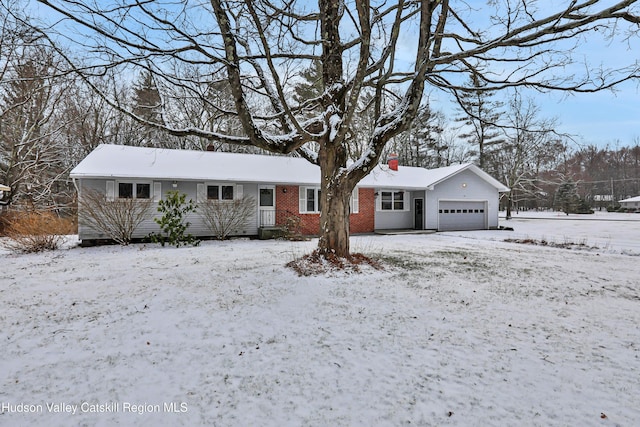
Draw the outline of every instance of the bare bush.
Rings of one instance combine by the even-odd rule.
[[[294,241],[298,241],[305,240],[302,234],[302,220],[299,216],[291,215],[286,218],[282,227],[283,234],[282,237],[286,239]]]
[[[94,190],[84,190],[78,202],[78,221],[80,225],[86,226],[104,234],[121,245],[127,245],[131,242],[134,231],[148,217],[149,211],[153,203],[151,199],[138,199],[128,198],[109,200],[104,193]]]
[[[64,241],[66,235],[73,233],[73,222],[68,219],[61,218],[49,211],[33,211],[31,212],[18,212],[6,218],[5,235],[8,238],[2,241],[3,246],[13,251],[26,253],[39,252],[47,250],[56,250]]]
[[[255,199],[250,196],[245,196],[241,199],[235,200],[209,200],[200,204],[198,209],[206,225],[219,240],[223,240],[233,233],[238,233],[241,229],[245,227],[255,211]]]

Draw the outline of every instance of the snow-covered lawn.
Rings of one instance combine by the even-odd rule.
[[[298,277],[283,264],[313,249],[317,241],[302,242],[237,240],[225,242],[205,242],[198,248],[163,248],[151,245],[113,246],[71,249],[35,255],[16,255],[1,251],[0,302],[0,426],[214,425],[223,426],[617,426],[640,426],[640,214],[626,222],[514,218],[500,224],[514,227],[514,232],[498,231],[392,236],[357,236],[352,239],[353,249],[382,257],[387,267],[385,271],[368,270],[355,276],[337,273],[319,277]],[[503,242],[504,238],[523,237],[581,241],[587,229],[587,244],[599,249],[571,250]]]

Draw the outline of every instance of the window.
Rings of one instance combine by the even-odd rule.
[[[350,213],[355,214],[359,213],[359,189],[355,188],[352,193],[350,200]]]
[[[206,189],[207,199],[210,200],[234,200],[234,185],[207,185]]]
[[[150,184],[143,184],[140,183],[136,184],[136,198],[143,199],[149,199],[150,197]]]
[[[404,210],[404,192],[394,192],[393,195],[394,202],[394,206],[393,210]]]
[[[219,186],[207,186],[207,199],[212,200],[218,200],[219,198]]]
[[[405,191],[383,191],[379,193],[381,198],[380,207],[381,210],[400,211],[404,211],[407,205],[405,202]]]
[[[244,197],[243,184],[228,184],[206,183],[197,183],[196,188],[196,203],[202,203],[208,200],[220,200],[225,201],[240,200]]]
[[[320,210],[318,207],[317,202],[320,197],[319,196],[320,190],[318,189],[307,188],[306,191],[306,211],[309,212],[319,212]],[[318,195],[318,197],[315,196]]]
[[[322,190],[318,187],[299,187],[299,213],[320,213],[322,206],[322,198],[321,200]],[[350,213],[354,214],[359,213],[359,199],[358,188],[355,188],[352,193],[349,202]]]
[[[393,193],[391,192],[382,192],[381,195],[382,204],[381,206],[382,210],[393,210],[393,205],[392,201]]]
[[[149,199],[151,192],[151,184],[147,183],[140,183],[122,182],[118,182],[118,198],[123,199],[133,198],[142,199]]]
[[[121,198],[133,198],[133,184],[131,183],[119,183],[118,186],[118,197]]]
[[[274,188],[261,188],[259,191],[259,206],[264,207],[274,207]]]
[[[221,186],[222,190],[221,192],[222,194],[222,200],[232,200],[234,199],[234,195],[233,186],[227,186],[229,185],[225,186]]]
[[[321,189],[318,187],[300,187],[299,192],[299,213],[319,213],[321,209]]]

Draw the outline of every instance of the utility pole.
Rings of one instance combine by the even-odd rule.
[[[613,179],[611,176],[611,202],[612,206],[615,205],[616,200],[615,202],[614,192]]]

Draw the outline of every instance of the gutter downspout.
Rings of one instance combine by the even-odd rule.
[[[77,193],[78,193],[78,197],[80,194],[80,190],[77,184],[76,179],[75,177],[72,177],[72,182]]]

